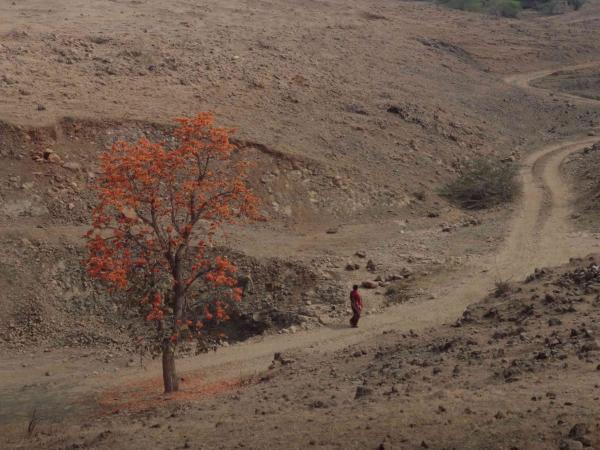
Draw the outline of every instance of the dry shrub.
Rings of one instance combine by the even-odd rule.
[[[495,283],[495,287],[493,292],[495,297],[497,298],[502,297],[511,292],[511,285],[508,281],[504,281],[500,280]]]
[[[514,163],[495,160],[480,159],[473,162],[453,181],[443,187],[441,193],[452,202],[463,208],[472,210],[489,208],[500,204],[512,201],[519,192],[519,184],[517,179],[518,167]]]

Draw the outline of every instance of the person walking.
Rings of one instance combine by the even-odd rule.
[[[351,306],[353,314],[352,318],[350,319],[350,323],[351,327],[356,328],[358,327],[358,323],[361,316],[361,312],[363,307],[362,299],[358,290],[358,285],[354,285],[352,290],[350,294],[350,298]]]

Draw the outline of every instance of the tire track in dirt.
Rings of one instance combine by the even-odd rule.
[[[575,71],[598,66],[600,63],[599,61],[595,61],[576,65],[543,70],[526,73],[513,74],[504,78],[505,82],[514,86],[521,88],[537,95],[551,95],[555,98],[567,100],[581,105],[594,106],[600,106],[600,101],[558,91],[554,91],[530,85],[533,81],[549,76],[558,71]]]

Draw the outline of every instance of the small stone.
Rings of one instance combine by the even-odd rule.
[[[366,280],[368,281],[363,281],[361,284],[362,287],[366,289],[374,289],[378,287],[378,284],[372,281]]]
[[[326,406],[326,405],[323,401],[319,400],[316,400],[309,404],[310,408],[316,409],[325,408]]]
[[[59,155],[55,153],[52,153],[47,159],[49,162],[54,163],[60,163],[61,161],[61,159]]]
[[[273,361],[281,363],[282,365],[286,365],[291,364],[295,362],[295,360],[290,358],[279,352],[278,352],[274,354],[274,356]]]
[[[563,439],[562,441],[561,439],[559,446],[559,450],[580,450],[584,448],[583,444],[580,442],[575,440],[567,439]]]
[[[73,171],[80,171],[82,167],[81,166],[79,163],[75,162],[66,162],[61,166],[64,168]]]

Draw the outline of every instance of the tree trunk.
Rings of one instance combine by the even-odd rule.
[[[168,393],[178,391],[179,385],[179,381],[176,373],[175,362],[175,349],[173,343],[168,341],[163,342],[162,357],[163,380],[165,393]]]
[[[183,309],[185,288],[182,281],[183,277],[181,268],[180,249],[175,256],[173,266],[173,271],[174,285],[172,293],[173,303],[175,314],[173,325],[173,332],[174,342],[167,338],[163,341],[162,358],[163,378],[165,393],[178,391],[179,387],[179,381],[176,373],[175,364],[175,351],[179,334],[179,328],[183,318]]]

